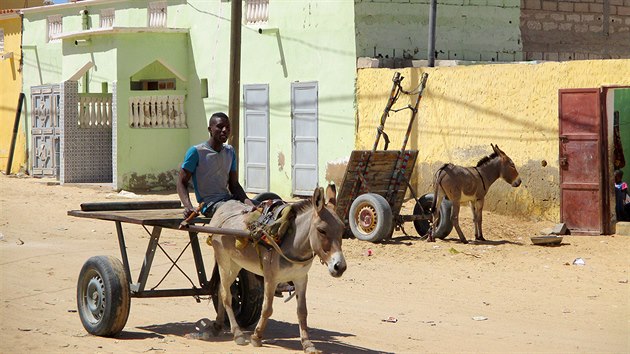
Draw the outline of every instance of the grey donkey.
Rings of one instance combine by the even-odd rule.
[[[475,229],[475,239],[479,241],[485,241],[482,230],[482,213],[485,197],[490,187],[499,177],[503,179],[514,187],[519,187],[522,181],[512,160],[496,145],[491,144],[494,153],[479,160],[476,167],[463,167],[448,163],[436,171],[434,181],[435,193],[434,203],[432,207],[433,221],[432,231],[428,238],[428,242],[436,242],[433,236],[436,227],[439,223],[439,205],[445,197],[453,203],[451,218],[452,223],[456,230],[462,243],[468,243],[460,227],[458,217],[461,203],[469,202],[472,210]]]

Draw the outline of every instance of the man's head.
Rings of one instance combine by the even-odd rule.
[[[621,183],[622,181],[623,175],[623,171],[619,169],[614,171],[614,175],[615,183]]]
[[[225,113],[221,112],[217,112],[212,115],[209,120],[208,126],[208,130],[213,141],[221,144],[226,142],[230,134],[231,130],[231,126],[230,121],[228,117]]]

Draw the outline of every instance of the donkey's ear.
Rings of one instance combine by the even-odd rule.
[[[326,189],[326,196],[327,204],[332,204],[330,205],[336,206],[336,188],[335,184],[329,184]]]
[[[494,152],[499,155],[503,152],[499,149],[498,145],[495,145],[491,143],[491,147],[492,147]]]
[[[320,212],[323,208],[325,204],[325,202],[324,189],[321,187],[317,187],[314,191],[313,197],[312,198],[312,202],[317,212]]]

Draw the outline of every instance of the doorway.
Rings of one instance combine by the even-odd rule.
[[[31,170],[33,176],[46,177],[54,177],[59,179],[60,173],[60,139],[61,135],[60,124],[60,85],[54,85],[35,86],[31,88],[31,100],[32,104],[31,117],[31,122],[32,152],[31,156],[32,166]]]
[[[613,138],[614,116],[621,109],[626,110],[625,95],[630,88],[626,87],[604,87],[584,89],[563,89],[559,91],[559,154],[560,176],[560,221],[564,223],[573,235],[590,235],[611,234],[616,220],[614,209],[613,170]],[[622,121],[630,121],[630,116]],[[626,145],[624,152],[630,147]]]

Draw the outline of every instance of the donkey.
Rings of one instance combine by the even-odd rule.
[[[436,227],[439,223],[439,206],[443,198],[449,199],[453,204],[451,216],[451,221],[457,232],[462,243],[468,243],[460,227],[458,217],[461,202],[469,202],[472,210],[475,229],[475,239],[479,241],[485,241],[482,231],[482,214],[484,198],[492,184],[500,177],[516,188],[522,183],[513,161],[496,145],[491,144],[494,152],[490,156],[486,156],[479,160],[476,167],[464,167],[451,164],[445,164],[436,172],[434,182],[435,196],[432,208],[434,222],[428,240],[430,242],[435,242],[433,235]]]
[[[340,277],[347,267],[341,246],[344,224],[334,211],[333,206],[325,204],[324,189],[320,187],[315,189],[312,199],[303,200],[291,205],[296,214],[292,231],[287,233],[279,246],[281,253],[273,249],[267,250],[261,245],[258,250],[253,242],[241,249],[236,247],[234,237],[216,234],[212,235],[212,243],[221,281],[220,290],[221,300],[213,330],[217,334],[222,328],[225,312],[227,312],[234,340],[239,345],[247,345],[244,334],[238,326],[232,306],[232,297],[230,286],[234,281],[242,268],[264,277],[264,297],[261,317],[250,339],[252,345],[256,347],[262,346],[262,337],[269,318],[272,314],[272,307],[275,291],[279,283],[292,281],[297,295],[297,310],[301,342],[305,353],[318,353],[307,332],[307,312],[306,301],[307,275],[315,256],[319,257],[322,264],[326,265],[331,276]],[[218,209],[208,226],[242,229],[246,227],[247,212],[251,207],[236,201],[229,201]]]

